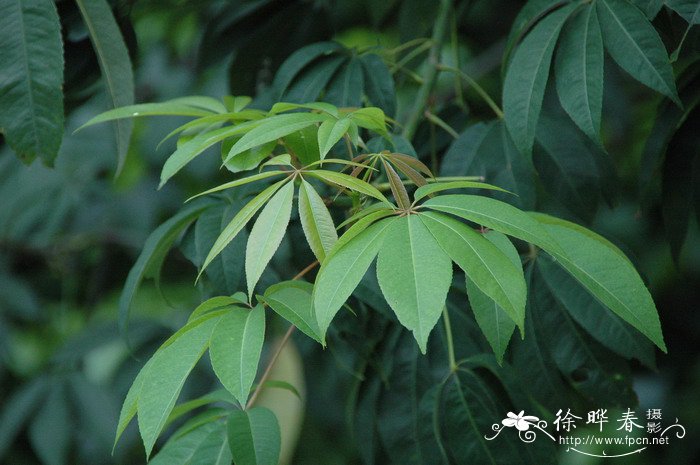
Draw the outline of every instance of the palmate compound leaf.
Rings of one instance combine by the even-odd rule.
[[[577,4],[569,4],[561,7],[548,15],[538,23],[517,48],[507,71],[503,87],[503,103],[506,125],[512,137],[514,143],[523,154],[530,155],[535,137],[535,132],[547,83],[552,55],[561,29],[570,14],[577,8]]]
[[[602,32],[605,47],[616,63],[634,78],[643,84],[667,96],[677,104],[682,106],[677,93],[673,72],[668,55],[661,39],[655,29],[639,9],[625,0],[600,0],[597,4],[597,10]]]
[[[25,163],[29,163],[39,156],[45,164],[52,165],[62,141],[64,119],[62,85],[64,64],[60,22],[54,2],[47,0],[10,0],[0,3],[0,66],[3,70],[0,79],[0,128],[9,145]]]
[[[422,352],[426,352],[428,337],[441,315],[452,280],[452,267],[450,258],[436,240],[431,232],[417,215],[407,215],[393,221],[385,236],[379,251],[377,262],[377,277],[382,293],[403,326],[412,331]]]
[[[228,431],[228,440],[235,465],[278,465],[281,446],[281,434],[279,424],[275,415],[271,410],[263,407],[255,407],[249,410],[235,410],[229,415],[227,427]]]
[[[562,106],[579,128],[591,139],[599,142],[602,109],[604,57],[603,41],[595,3],[592,3],[573,15],[564,27],[555,60],[555,76],[557,93]]]
[[[287,226],[290,220],[294,190],[294,184],[289,182],[280,189],[267,203],[256,220],[251,231],[247,242],[245,263],[246,279],[249,297],[252,297],[256,285],[265,268],[278,248],[286,232]]]
[[[299,216],[307,241],[318,260],[322,264],[326,255],[337,241],[338,237],[331,215],[323,200],[312,186],[306,180],[302,179],[299,187],[298,204]]]
[[[217,376],[226,389],[235,397],[242,406],[246,405],[257,370],[265,334],[265,318],[263,306],[258,305],[251,310],[239,309],[234,309],[222,316],[211,334],[210,351],[209,353],[214,371]]]

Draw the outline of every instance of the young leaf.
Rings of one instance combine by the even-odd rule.
[[[527,155],[531,153],[549,71],[552,54],[560,31],[565,21],[577,5],[571,4],[562,7],[551,13],[538,23],[517,48],[507,71],[503,87],[503,102],[506,124],[515,144],[522,153]]]
[[[451,181],[447,182],[436,182],[419,187],[414,193],[414,200],[418,201],[425,197],[438,192],[455,189],[480,189],[495,190],[503,192],[509,192],[504,189],[490,184],[470,181]]]
[[[252,148],[241,153],[229,161],[224,163],[224,165],[230,172],[237,173],[243,171],[251,170],[259,166],[264,159],[271,155],[277,145],[277,141],[272,141],[262,145]],[[221,147],[223,160],[230,149],[234,142],[235,141],[228,139],[230,140],[225,140]]]
[[[330,184],[335,184],[374,198],[383,202],[389,205],[392,205],[380,191],[368,183],[357,178],[338,172],[323,170],[313,170],[306,172],[306,174]]]
[[[681,105],[677,92],[672,68],[666,51],[659,35],[640,10],[625,0],[600,0],[597,9],[606,48],[616,63],[633,77],[643,84],[667,96],[677,104]]]
[[[173,408],[187,377],[208,346],[212,332],[218,321],[218,317],[200,318],[184,328],[182,332],[176,333],[177,337],[171,338],[169,344],[160,348],[152,358],[144,375],[138,399],[138,419],[139,427],[146,451],[146,456],[150,455],[156,440],[163,428]]]
[[[666,353],[666,349],[656,308],[647,288],[630,262],[608,246],[574,229],[559,225],[545,224],[544,226],[550,236],[554,238],[566,252],[547,251],[590,292],[616,314],[640,331]]]
[[[323,200],[314,189],[306,180],[302,179],[299,189],[298,203],[299,217],[307,240],[314,254],[321,264],[325,258],[326,255],[337,241],[338,238],[332,218]]]
[[[109,3],[105,0],[76,0],[97,56],[111,107],[116,108],[134,104],[134,81],[130,57],[119,27],[112,13]],[[120,173],[125,161],[133,124],[132,120],[116,120],[114,124],[118,155],[117,175]]]
[[[64,119],[62,86],[64,61],[60,22],[55,3],[49,0],[11,0],[0,3],[0,67],[3,71],[0,79],[0,126],[8,144],[26,164],[38,156],[48,165],[52,165],[61,145]]]
[[[324,159],[333,146],[339,141],[348,130],[352,123],[350,119],[346,118],[342,118],[336,121],[331,120],[325,121],[320,125],[318,132],[318,145],[320,149],[320,158]]]
[[[452,267],[450,258],[436,240],[417,215],[409,215],[393,221],[382,242],[377,261],[377,277],[382,293],[404,327],[412,331],[422,352],[426,353],[428,336],[439,319],[452,281]]]
[[[407,191],[401,179],[392,166],[383,159],[382,160],[382,165],[387,176],[392,193],[400,209],[405,210],[410,209],[410,202]]]
[[[266,118],[247,133],[231,148],[224,162],[227,162],[240,153],[252,148],[280,138],[301,130],[313,124],[322,122],[332,117],[323,114],[307,113],[295,113],[291,114],[276,115]]]
[[[311,338],[321,343],[321,339],[315,317],[312,308],[312,298],[313,286],[309,283],[301,281],[285,281],[274,285],[268,288],[265,292],[263,299],[273,310]]]
[[[249,236],[246,251],[245,267],[248,292],[249,297],[253,296],[254,289],[265,268],[279,246],[284,236],[290,219],[294,189],[294,184],[290,182],[280,189],[269,201],[265,206],[254,224]]]
[[[603,77],[604,61],[603,40],[596,10],[596,4],[592,3],[574,15],[569,21],[564,28],[557,52],[555,63],[556,88],[563,108],[582,131],[592,139],[596,141],[600,139],[600,130],[603,94]]]
[[[504,253],[498,246],[464,224],[445,215],[429,212],[418,215],[443,249],[458,266],[466,273],[467,281],[475,284],[477,288],[497,303],[520,328],[524,330],[526,287],[521,267],[518,260],[518,264],[514,266],[512,258]],[[498,243],[504,248],[503,244]]]
[[[551,250],[564,253],[559,245],[541,225],[526,213],[506,203],[485,197],[468,195],[444,195],[427,200],[423,205],[431,209],[449,213],[498,231],[534,244],[548,251]]]
[[[255,407],[247,411],[233,410],[228,419],[228,440],[235,465],[278,465],[281,443],[281,437],[280,428],[275,414],[267,408],[261,407]]]
[[[396,220],[392,218],[383,220],[371,225],[348,241],[344,241],[342,236],[320,269],[315,282],[313,297],[314,310],[322,342],[325,346],[325,335],[332,319],[359,283],[377,254],[386,234],[387,228]]]
[[[364,128],[382,135],[389,135],[386,126],[386,118],[383,111],[381,109],[374,107],[365,107],[348,114],[348,118],[352,120],[360,127]]]
[[[233,309],[220,318],[211,336],[210,349],[210,356],[214,372],[224,386],[238,401],[242,406],[246,405],[256,375],[265,333],[265,313],[263,307],[259,305],[250,310]]]
[[[360,60],[363,68],[365,88],[368,100],[373,104],[384,110],[388,116],[393,117],[396,110],[396,95],[393,78],[387,66],[379,56],[373,53],[361,56]]]
[[[248,222],[255,214],[288,180],[284,179],[270,186],[255,197],[241,209],[224,229],[218,237],[208,254],[199,273],[200,275],[207,267],[211,262],[236,236],[245,226]]]
[[[140,284],[144,277],[157,275],[168,251],[183,230],[207,209],[216,204],[212,201],[206,201],[194,203],[186,207],[157,228],[149,235],[139,256],[128,275],[119,299],[119,315],[118,320],[120,331],[126,335],[131,304]]]

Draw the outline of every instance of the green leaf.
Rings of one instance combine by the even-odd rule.
[[[319,60],[307,68],[292,84],[283,95],[284,99],[288,101],[300,103],[311,102],[317,99],[326,88],[327,85],[339,69],[347,60],[346,56],[332,55]]]
[[[158,350],[149,363],[145,372],[138,398],[138,419],[139,427],[146,451],[146,456],[150,455],[156,440],[163,428],[174,406],[187,377],[208,346],[212,332],[219,320],[219,314],[210,314],[210,318],[201,318],[187,325],[170,339]]]
[[[574,126],[565,121],[544,114],[540,119],[537,131],[537,143],[533,156],[533,163],[539,174],[543,185],[556,201],[586,221],[591,221],[597,209],[601,193],[600,176],[598,167],[592,153],[592,149],[586,146],[584,137],[578,132]]]
[[[349,175],[337,172],[324,170],[313,170],[304,173],[308,175],[330,184],[335,184],[374,198],[383,202],[389,205],[392,205],[381,192],[367,182]]]
[[[667,6],[675,11],[691,25],[700,24],[700,3],[695,0],[666,0],[665,3]]]
[[[594,2],[574,15],[564,27],[558,48],[555,63],[556,88],[563,108],[582,131],[592,139],[596,141],[600,141],[600,131],[603,95],[603,79],[604,59],[603,40]]]
[[[389,135],[386,126],[386,118],[383,111],[381,109],[374,107],[365,107],[348,114],[348,117],[360,127],[370,130],[381,135]]]
[[[263,160],[272,154],[277,145],[277,141],[271,141],[271,142],[250,149],[243,152],[224,164],[225,167],[230,171],[234,173],[250,170],[258,167]],[[230,149],[235,142],[231,139],[227,139],[221,144],[222,159],[226,157]]]
[[[471,280],[467,279],[466,286],[471,306],[478,324],[495,353],[497,361],[502,364],[504,354],[516,325],[516,323],[503,308],[487,295]],[[516,249],[507,237],[495,231],[489,231],[483,236],[501,250],[510,260],[518,271],[524,285],[524,277],[520,257]],[[523,323],[522,328],[524,332],[524,319],[525,311],[524,304],[527,296],[523,295]]]
[[[636,358],[650,368],[655,366],[653,345],[635,329],[613,313],[592,295],[568,273],[563,273],[561,268],[553,263],[549,257],[538,257],[537,262],[538,270],[552,294],[561,304],[576,322],[580,325],[596,340],[614,352],[628,359]]]
[[[360,60],[363,67],[365,90],[368,100],[373,104],[384,110],[387,115],[392,116],[396,113],[396,93],[393,78],[388,68],[382,59],[374,53],[363,55]]]
[[[486,123],[478,123],[469,127],[451,144],[442,161],[440,175],[449,176],[479,175],[493,185],[497,185],[518,196],[494,192],[492,197],[505,201],[521,208],[528,209],[534,208],[536,197],[533,166],[529,158],[520,153],[513,143],[507,129],[502,121]]]
[[[273,115],[291,110],[302,109],[315,110],[319,112],[323,112],[335,117],[338,118],[339,114],[338,108],[334,105],[324,102],[291,103],[289,102],[279,102],[274,104],[268,113],[268,115]]]
[[[183,144],[179,145],[176,151],[169,156],[163,166],[159,187],[160,188],[174,175],[197,156],[213,145],[229,137],[239,135],[248,131],[260,125],[262,121],[251,121],[234,126],[228,126],[203,133],[197,135]]]
[[[16,437],[21,431],[27,420],[33,416],[41,401],[50,385],[47,378],[40,376],[20,386],[18,390],[11,395],[6,397],[6,401],[0,414],[0,459],[3,459]]]
[[[142,368],[137,375],[129,389],[122,405],[120,413],[112,451],[114,451],[121,436],[126,428],[137,413],[138,407],[138,399],[145,376],[145,374],[150,366],[151,360],[149,360]]]
[[[212,261],[238,234],[255,214],[288,180],[284,179],[268,187],[255,197],[241,209],[224,229],[218,237],[208,254],[200,270],[199,275],[203,272]]]
[[[423,205],[431,209],[449,213],[536,245],[548,251],[550,250],[564,253],[560,246],[540,224],[526,213],[514,207],[503,202],[485,197],[468,195],[444,195],[427,200]]]
[[[42,406],[35,415],[29,427],[29,438],[34,451],[43,464],[50,465],[65,465],[71,443],[72,418],[64,383],[59,380],[55,380],[51,389]]]
[[[561,29],[565,21],[578,5],[572,4],[560,8],[551,13],[538,23],[517,48],[507,71],[503,87],[503,104],[506,124],[515,144],[523,154],[529,155],[531,152],[548,77],[551,60],[555,45]]]
[[[326,256],[338,239],[335,227],[331,216],[323,200],[318,194],[311,184],[302,179],[299,189],[298,204],[299,216],[307,241],[318,260],[322,263]]]
[[[184,208],[157,228],[149,235],[139,256],[128,275],[119,299],[119,316],[118,320],[120,331],[126,336],[131,305],[142,280],[146,277],[151,277],[159,275],[162,264],[170,248],[183,230],[207,209],[213,206],[216,202],[208,201],[194,203]]]
[[[105,0],[76,0],[87,29],[99,62],[109,102],[112,109],[134,104],[134,79],[129,54],[120,30],[112,13],[109,3]],[[116,138],[118,158],[117,174],[119,174],[125,162],[133,124],[131,120],[115,120],[114,125]]]
[[[119,119],[148,116],[161,116],[165,115],[180,116],[188,116],[203,117],[212,115],[212,111],[207,110],[199,107],[188,105],[179,101],[179,99],[163,102],[147,103],[131,105],[106,111],[92,118],[75,131],[100,123]]]
[[[211,336],[210,349],[210,356],[214,372],[224,386],[238,401],[242,406],[246,405],[256,375],[265,333],[265,313],[263,307],[259,305],[249,311],[242,309],[233,309],[220,318]]]
[[[414,200],[417,201],[425,197],[438,192],[455,189],[480,189],[495,190],[503,192],[509,192],[501,188],[490,184],[470,181],[450,181],[448,182],[438,182],[427,184],[418,188],[414,193]]]
[[[393,221],[382,242],[377,261],[377,277],[381,290],[387,301],[396,314],[401,324],[412,331],[422,352],[426,353],[428,336],[439,319],[452,281],[452,267],[450,258],[437,242],[435,238],[417,215],[409,215]]]
[[[347,131],[352,123],[350,119],[346,118],[342,118],[336,121],[331,120],[325,121],[321,124],[318,130],[318,145],[320,149],[320,158],[324,159],[327,154],[338,141],[340,141]]]
[[[304,166],[319,160],[321,158],[318,143],[317,128],[315,123],[305,128],[287,135],[283,140],[284,146],[289,152],[294,154],[302,166]]]
[[[616,63],[633,77],[643,84],[667,96],[677,104],[681,105],[677,92],[672,67],[662,41],[655,29],[640,10],[625,0],[599,0],[597,9],[606,48]]]
[[[481,291],[503,308],[509,317],[523,330],[524,326],[526,287],[519,260],[514,264],[512,258],[504,253],[503,249],[510,251],[503,242],[498,242],[498,246],[464,224],[442,214],[428,212],[418,215],[443,249],[459,266],[466,274],[468,283],[472,282]]]
[[[291,54],[280,67],[275,75],[272,85],[279,93],[280,95],[284,93],[292,82],[305,67],[315,60],[321,57],[330,55],[342,49],[341,45],[335,42],[319,42],[304,47]]]
[[[246,411],[234,410],[230,415],[228,421],[228,440],[235,465],[278,465],[281,443],[281,437],[280,428],[275,414],[267,408],[261,407],[255,407]]]
[[[279,246],[284,236],[290,219],[294,189],[294,184],[290,182],[284,186],[270,199],[261,212],[254,224],[249,236],[246,249],[245,270],[249,298],[252,296],[256,285],[265,268]]]
[[[166,423],[166,427],[171,424],[176,420],[198,408],[207,405],[215,403],[227,403],[235,406],[236,399],[227,390],[223,389],[219,389],[199,397],[180,404],[174,407],[170,414]]]
[[[312,298],[313,286],[309,283],[301,281],[285,281],[274,285],[268,288],[262,298],[273,310],[311,338],[321,343],[318,326],[312,308]]]
[[[200,193],[186,200],[189,201],[199,197],[207,195],[243,185],[260,180],[289,173],[282,171],[274,170],[272,171],[267,171],[229,182]]]
[[[287,114],[271,116],[257,123],[255,128],[251,130],[247,133],[232,147],[224,161],[228,162],[237,155],[249,149],[278,139],[305,128],[313,124],[322,122],[332,117],[323,114],[307,113],[294,113],[292,114]]]
[[[368,227],[348,240],[340,239],[319,270],[315,283],[313,295],[313,306],[322,342],[325,346],[325,336],[329,325],[335,315],[360,282],[379,250],[389,226],[396,220],[392,218],[380,221]],[[362,219],[368,219],[370,215]]]
[[[666,349],[656,308],[647,288],[629,260],[622,258],[619,252],[581,232],[565,226],[550,224],[544,224],[545,229],[561,246],[566,252],[547,251],[590,292],[612,311],[641,332],[666,353]]]
[[[51,165],[59,150],[63,134],[64,113],[62,92],[64,59],[59,17],[54,2],[49,0],[7,0],[0,3],[0,66],[3,70],[0,79],[0,132],[6,139],[8,144],[23,162],[29,163],[39,156],[45,164]]]
[[[364,76],[361,61],[357,58],[352,57],[345,67],[338,71],[330,82],[324,97],[325,100],[340,107],[360,107],[362,103],[362,99],[364,84]]]
[[[147,464],[152,465],[230,465],[232,460],[227,438],[225,425],[220,422],[210,422],[193,429],[184,434],[175,434]]]
[[[561,29],[566,20],[577,5],[567,5],[551,13],[536,25],[518,47],[508,68],[503,86],[503,106],[506,124],[515,144],[523,154],[530,155],[544,96],[544,92],[549,74],[549,66],[552,60],[552,53]]]

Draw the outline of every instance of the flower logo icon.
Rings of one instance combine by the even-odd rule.
[[[536,423],[540,418],[533,416],[524,416],[524,410],[516,414],[512,412],[507,412],[507,418],[502,420],[502,424],[507,427],[511,427],[515,426],[519,431],[527,431],[532,423]]]

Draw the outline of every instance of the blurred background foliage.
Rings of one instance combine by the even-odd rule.
[[[72,133],[78,126],[107,107],[101,88],[98,63],[75,3],[57,0],[65,47],[65,135],[53,169],[39,163],[24,166],[3,143],[0,152],[0,464],[143,464],[143,451],[133,424],[112,454],[111,449],[119,407],[137,371],[169,333],[180,326],[203,296],[232,291],[236,283],[206,282],[195,287],[194,227],[189,229],[164,264],[160,288],[145,286],[133,306],[129,351],[116,325],[118,294],[149,232],[179,209],[186,197],[217,181],[218,156],[199,157],[161,191],[156,191],[161,163],[174,147],[172,139],[156,150],[159,140],[184,121],[177,118],[137,119],[123,171],[114,179],[116,151],[108,126]],[[237,0],[146,0],[110,2],[134,63],[136,102],[161,101],[190,94],[255,96],[253,107],[266,108],[275,100],[312,100],[322,93],[331,97],[339,75],[363,86],[342,105],[359,105],[362,93],[382,100],[382,107],[399,121],[407,121],[427,63],[425,41],[430,36],[437,9],[434,2],[418,0]],[[698,151],[698,111],[692,111],[676,135],[669,133],[663,121],[678,118],[669,102],[632,81],[611,62],[606,62],[602,135],[607,152],[588,147],[594,169],[578,158],[573,161],[573,192],[547,163],[546,154],[536,153],[534,161],[543,175],[520,200],[526,209],[532,206],[588,225],[622,247],[648,282],[658,308],[670,354],[658,356],[654,370],[633,361],[631,377],[641,410],[661,407],[667,420],[677,417],[691,436],[700,430],[700,313],[700,235],[695,214],[699,204],[687,159],[678,154]],[[387,338],[386,316],[362,316],[364,328],[342,320],[333,326],[327,352],[297,333],[278,368],[304,388],[304,414],[292,396],[261,401],[275,407],[283,427],[300,439],[287,447],[286,461],[297,464],[402,463],[400,429],[391,424],[402,394],[382,391],[386,374],[366,375],[382,368],[381,357],[393,357],[396,365],[417,359],[416,345],[399,334]],[[486,175],[487,182],[508,183],[504,160],[485,160],[468,166],[452,159],[472,143],[466,128],[494,117],[489,106],[450,73],[441,73],[428,103],[429,116],[416,129],[413,145],[418,157],[450,174]],[[492,95],[500,95],[503,53],[511,26],[523,3],[513,0],[457,2],[451,32],[439,62],[466,72]],[[698,463],[700,443],[689,437],[629,459],[624,463]],[[323,58],[297,73],[294,84],[275,82],[275,75],[287,58],[306,45],[326,41]],[[681,97],[697,93],[698,28],[691,28],[677,63],[686,72],[678,79]],[[268,274],[269,283],[310,262],[311,255],[287,237]],[[549,145],[563,151],[581,137],[574,126],[561,129],[562,116],[555,99],[547,97],[542,125],[559,124]],[[665,8],[648,13],[671,51],[687,26],[675,12]],[[366,60],[384,59],[395,83],[396,98],[362,73]],[[467,354],[488,347],[471,320],[453,323],[466,335],[457,350]],[[210,370],[200,369],[186,386],[183,399],[209,392],[216,384]],[[377,421],[382,445],[371,445],[378,455],[367,458],[355,444],[379,439],[368,432]],[[562,463],[602,463],[596,458],[562,454]],[[383,307],[380,301],[355,303],[361,317],[367,306]],[[657,162],[668,143],[673,147],[663,165]],[[618,394],[633,403],[635,395],[618,390]],[[521,340],[511,350],[526,353]],[[566,197],[586,192],[577,202]],[[369,354],[358,353],[361,340]]]

